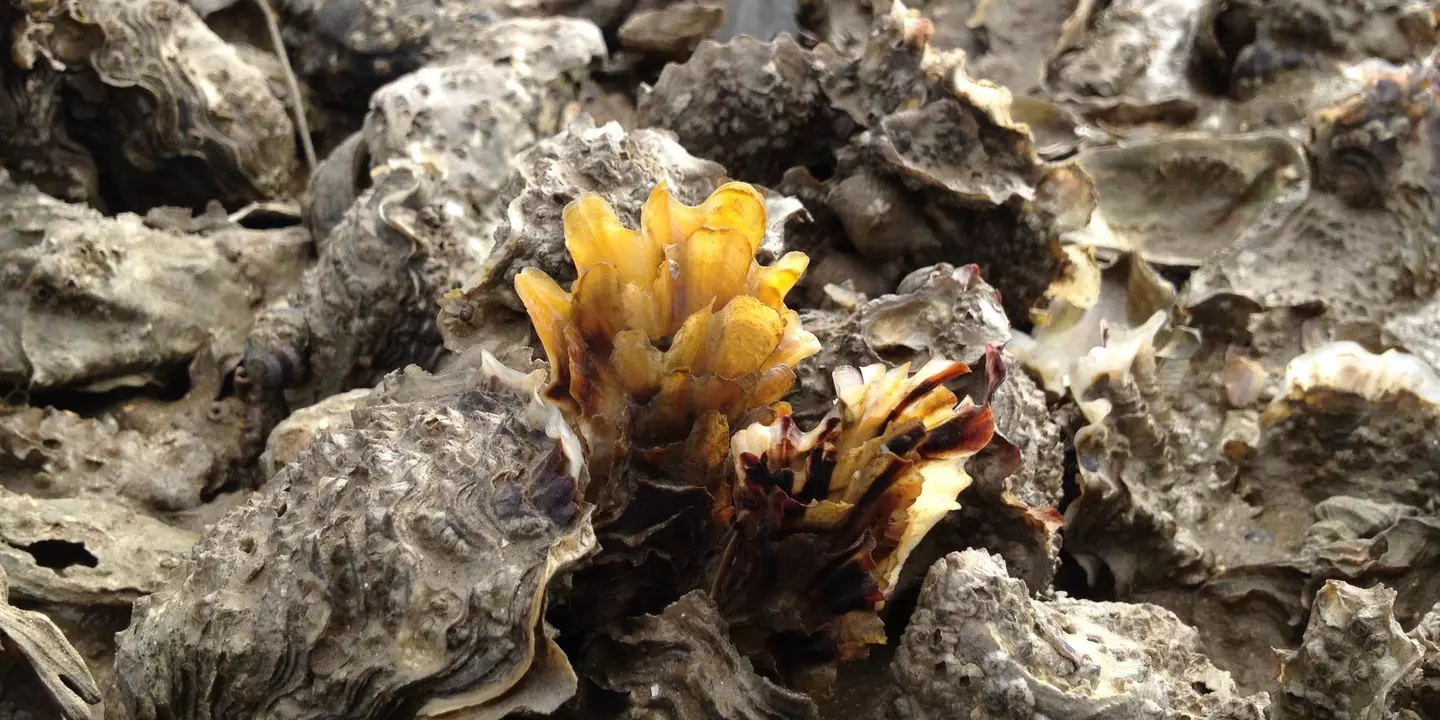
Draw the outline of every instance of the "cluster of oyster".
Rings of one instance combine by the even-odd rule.
[[[633,718],[1328,718],[1440,718],[1440,366],[1440,5],[1431,0],[801,0],[62,0],[0,0],[0,354],[0,719]]]

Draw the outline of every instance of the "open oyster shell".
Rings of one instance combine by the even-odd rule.
[[[1245,234],[1272,232],[1309,192],[1309,167],[1301,147],[1293,140],[1276,132],[1224,137],[1189,134],[1170,135],[1160,139],[1083,151],[1075,160],[1095,182],[1099,202],[1087,228],[1067,234],[1062,240],[1115,252],[1138,252],[1149,262],[1161,265],[1195,267]]]

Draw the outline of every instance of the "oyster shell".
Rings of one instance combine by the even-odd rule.
[[[1337,581],[1328,581],[1316,596],[1314,608],[1300,648],[1287,662],[1272,716],[1278,720],[1290,718],[1339,718],[1376,716],[1386,711],[1392,689],[1421,661],[1420,644],[1406,636],[1390,610],[1396,594],[1384,586],[1362,589]],[[1353,648],[1365,647],[1364,656],[1356,655]]]
[[[263,387],[286,390],[290,404],[304,405],[338,392],[371,385],[386,372],[412,362],[430,368],[440,356],[441,338],[435,324],[435,302],[475,273],[490,256],[494,230],[500,222],[506,173],[496,172],[539,135],[553,131],[560,105],[575,101],[575,87],[564,77],[582,71],[605,49],[596,26],[574,19],[504,21],[487,26],[470,53],[427,66],[377,90],[361,137],[344,142],[323,165],[307,200],[311,228],[329,231],[318,238],[320,260],[306,275],[304,287],[265,316],[250,338],[245,371]]]
[[[815,720],[819,715],[809,699],[776,685],[755,672],[750,662],[731,645],[728,626],[706,594],[695,590],[673,603],[661,614],[626,619],[601,631],[586,648],[584,664],[588,674],[609,690],[625,693],[631,713],[650,712],[678,718],[724,717],[738,720],[801,719]]]
[[[766,43],[744,35],[723,44],[703,41],[685,63],[667,65],[653,89],[637,104],[638,123],[671,130],[686,149],[702,157],[719,161],[734,177],[753,182],[775,183],[790,167],[827,164],[833,147],[851,133],[852,124],[829,105],[822,83],[825,78],[819,56],[802,48],[787,34]],[[762,135],[751,132],[754,126],[771,129]]]
[[[1046,67],[1046,85],[1068,103],[1083,107],[1086,115],[1117,126],[1162,121],[1182,126],[1196,118],[1201,110],[1194,91],[1188,86],[1186,71],[1192,38],[1200,20],[1199,7],[1193,0],[1166,0],[1160,3],[1143,0],[1083,0],[1076,5],[1074,14],[1066,21],[1061,36]]]
[[[1225,304],[1235,298],[1266,308],[1315,306],[1321,309],[1321,341],[1374,338],[1389,319],[1412,310],[1440,286],[1440,257],[1429,238],[1435,212],[1429,192],[1431,169],[1429,129],[1436,121],[1432,103],[1425,89],[1409,95],[1405,90],[1423,88],[1428,70],[1418,65],[1405,74],[1376,76],[1369,89],[1315,116],[1311,125],[1317,139],[1315,189],[1276,229],[1242,235],[1234,244],[1214,256],[1192,275],[1184,302],[1195,312],[1211,312],[1210,306]],[[1394,136],[1384,127],[1411,128],[1408,135]],[[1412,149],[1399,154],[1401,145]]]
[[[628,49],[682,58],[691,54],[702,40],[716,31],[726,22],[726,11],[723,2],[681,2],[656,9],[635,11],[620,27],[618,33],[622,45]]]
[[[1223,250],[1248,233],[1271,233],[1309,193],[1309,168],[1301,147],[1288,137],[1272,132],[1237,136],[1173,135],[1158,140],[1086,150],[1075,160],[1095,182],[1099,204],[1086,229],[1070,233],[1063,240],[1113,251],[1140,253],[1149,262],[1162,265],[1197,267],[1211,254]]]
[[[0,489],[0,566],[11,579],[11,592],[16,598],[81,606],[110,605],[125,606],[144,595],[159,590],[196,538],[192,533],[166,525],[152,518],[97,498],[38,499]]]
[[[131,627],[119,636],[114,697],[106,703],[122,717],[248,718],[276,707],[319,717],[386,717],[400,709],[430,717],[463,711],[494,718],[517,706],[548,713],[553,699],[568,697],[563,656],[548,644],[540,619],[549,580],[595,547],[587,510],[576,501],[584,470],[578,442],[555,412],[534,402],[540,376],[520,376],[489,361],[463,378],[467,392],[378,404],[355,414],[354,428],[324,434],[271,482],[265,495],[212,526],[177,570],[184,579],[137,603]],[[553,680],[542,694],[530,684],[531,672]]]
[[[199,205],[215,195],[231,206],[283,196],[291,189],[298,166],[294,129],[282,101],[273,93],[263,72],[244,61],[233,47],[216,36],[190,7],[173,0],[79,0],[65,3],[19,2],[23,14],[15,29],[15,62],[25,71],[43,64],[65,71],[90,70],[93,89],[65,101],[86,107],[95,119],[84,128],[85,135],[119,134],[115,156],[100,159],[109,176],[106,191],[126,209],[140,209],[160,204]],[[191,175],[198,183],[162,183],[142,182],[178,172]],[[142,187],[161,198],[136,194]],[[66,107],[71,117],[84,114],[76,108]]]
[[[1155,272],[1138,254],[1127,254],[1103,269],[1086,246],[1070,246],[1067,251],[1071,261],[1070,274],[1051,286],[1049,306],[1035,314],[1036,328],[1032,334],[1017,332],[1009,348],[1023,364],[1038,376],[1047,391],[1058,394],[1090,381],[1082,375],[1089,371],[1080,367],[1086,355],[1104,346],[1113,334],[1134,330],[1167,317],[1174,304],[1175,288]]]
[[[1269,700],[1264,694],[1243,698],[1229,674],[1213,666],[1200,653],[1199,634],[1165,609],[1145,604],[1104,603],[1064,599],[1042,602],[1028,599],[1023,583],[1007,576],[1004,562],[981,551],[968,550],[948,555],[933,565],[891,671],[896,694],[882,716],[905,719],[936,719],[967,715],[1001,717],[1148,717],[1261,719],[1268,717]]]
[[[1279,76],[1310,70],[1332,70],[1344,63],[1377,57],[1393,63],[1403,63],[1432,49],[1435,42],[1433,9],[1422,3],[1394,0],[1372,3],[1348,0],[1326,3],[1286,0],[1277,2],[1207,0],[1194,37],[1194,62],[1221,93],[1244,99],[1269,90]]]
[[[309,240],[299,228],[255,232],[233,226],[201,236],[149,229],[133,214],[107,219],[89,208],[63,207],[26,189],[13,189],[11,213],[37,212],[37,217],[10,227],[24,246],[2,252],[7,268],[0,321],[15,342],[0,353],[0,375],[25,389],[44,390],[60,387],[105,389],[118,386],[163,385],[165,376],[205,349],[219,359],[232,361],[238,355],[259,307],[278,298],[298,284],[300,268],[309,250]]]

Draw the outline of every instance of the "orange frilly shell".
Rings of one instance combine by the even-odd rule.
[[[804,253],[791,252],[767,268],[754,261],[768,220],[763,199],[752,186],[736,182],[723,185],[696,208],[676,201],[662,181],[643,205],[639,231],[624,227],[611,205],[592,192],[566,206],[563,219],[567,248],[575,264],[578,277],[568,292],[542,271],[529,267],[516,277],[516,288],[547,354],[552,374],[550,396],[578,415],[592,442],[632,440],[640,446],[655,446],[685,438],[696,419],[713,412],[732,422],[751,410],[778,402],[793,386],[795,363],[820,351],[817,339],[801,327],[799,316],[783,302],[809,263]]]
[[[765,606],[788,608],[787,615],[805,617],[798,627],[779,628],[788,632],[830,635],[840,658],[862,655],[865,644],[884,643],[884,633],[874,612],[882,608],[909,554],[946,513],[959,507],[956,497],[972,483],[963,464],[992,441],[995,431],[990,406],[959,399],[944,383],[969,373],[967,365],[936,358],[911,375],[908,364],[892,370],[877,364],[859,370],[844,366],[833,373],[838,400],[834,409],[811,432],[801,432],[786,413],[769,425],[754,424],[736,433],[730,447],[736,481],[718,514],[733,526],[732,545],[719,568],[716,591],[755,607],[763,614]],[[783,549],[788,540],[809,535],[813,568],[788,567],[785,572],[806,578],[785,588],[755,581],[773,574],[758,565],[796,554]],[[771,597],[775,592],[794,594],[787,599]]]

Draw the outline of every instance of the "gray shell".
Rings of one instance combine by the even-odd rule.
[[[652,91],[643,97],[637,107],[639,125],[664,128],[675,132],[680,143],[694,154],[720,162],[734,177],[751,182],[775,183],[789,167],[828,163],[831,150],[852,133],[853,123],[831,107],[820,85],[825,71],[815,53],[803,49],[788,35],[763,43],[744,35],[722,45],[711,41],[703,42],[684,64],[668,64]]]
[[[16,53],[25,69],[45,61],[71,71],[84,68],[93,70],[98,95],[89,96],[101,123],[90,130],[108,134],[119,126],[119,158],[127,165],[108,169],[144,177],[150,173],[178,172],[170,161],[196,157],[204,167],[200,177],[229,205],[285,196],[298,168],[293,127],[283,102],[273,94],[263,72],[245,62],[233,47],[218,38],[189,7],[174,0],[67,0],[55,3],[23,2],[32,16],[17,29]]]
[[[778,686],[756,673],[749,661],[739,654],[729,639],[729,629],[707,593],[694,590],[668,606],[663,613],[621,620],[601,630],[587,647],[583,666],[587,675],[609,690],[626,694],[630,716],[652,715],[683,720],[722,718],[729,720],[817,720],[817,709],[807,697]]]
[[[899,720],[940,720],[953,717],[1158,718],[1262,720],[1269,701],[1264,694],[1242,698],[1229,674],[1216,668],[1199,653],[1199,635],[1166,609],[1142,603],[1103,603],[1080,600],[1035,601],[1028,598],[1024,583],[1007,576],[1004,562],[979,550],[952,553],[932,566],[891,669],[897,697],[879,716]]]
[[[161,589],[195,539],[195,534],[168,525],[116,503],[97,498],[36,499],[0,488],[0,568],[11,577],[11,592],[20,599],[83,606],[125,606],[147,594]]]
[[[308,222],[317,234],[320,260],[306,273],[302,289],[264,316],[249,340],[246,369],[263,388],[288,388],[291,402],[302,406],[337,392],[372,385],[382,374],[410,363],[432,368],[442,344],[434,322],[440,296],[471,279],[490,255],[495,228],[504,221],[505,193],[514,156],[541,136],[555,131],[564,107],[575,102],[579,91],[571,76],[582,74],[605,49],[597,27],[577,19],[505,21],[488,26],[470,53],[424,67],[377,90],[362,132],[343,143],[322,165],[309,192]]]
[[[468,384],[487,389],[357,410],[353,428],[324,434],[268,484],[266,494],[211,526],[178,571],[183,580],[137,603],[133,625],[119,636],[116,688],[107,704],[118,717],[151,719],[386,718],[451,696],[477,708],[518,684],[535,655],[541,610],[550,578],[594,547],[587,512],[577,505],[578,442],[552,418],[549,436],[531,417],[534,387],[519,392],[482,373]]]
[[[1286,661],[1272,716],[1273,720],[1328,720],[1388,716],[1391,690],[1420,663],[1422,644],[1406,636],[1391,610],[1397,593],[1382,585],[1364,589],[1331,579],[1316,594],[1312,614],[1299,650]]]
[[[62,205],[27,188],[0,185],[4,214],[26,218],[10,226],[10,250],[0,249],[0,264],[6,268],[0,286],[0,336],[15,339],[0,351],[0,375],[27,389],[95,386],[101,388],[151,383],[175,365],[187,363],[204,347],[223,360],[238,356],[257,309],[294,288],[310,244],[303,230],[248,231],[237,227],[201,236],[150,229],[134,214],[107,218],[86,207]]]
[[[7,579],[4,569],[0,566],[0,652],[11,651],[25,661],[16,667],[0,660],[0,686],[7,690],[0,693],[0,711],[4,711],[6,717],[21,720],[40,717],[40,706],[50,705],[65,720],[89,720],[101,699],[100,691],[83,660],[52,620],[42,613],[18,609],[10,605]],[[32,683],[40,688],[27,688]]]

